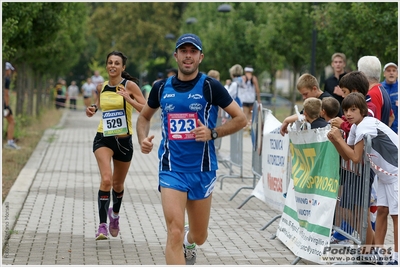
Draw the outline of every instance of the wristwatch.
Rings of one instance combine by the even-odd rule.
[[[98,109],[96,104],[92,104],[91,107],[95,107],[95,114],[98,110]]]
[[[211,136],[212,140],[216,140],[214,139],[218,138],[218,132],[214,129],[210,129],[211,131]]]

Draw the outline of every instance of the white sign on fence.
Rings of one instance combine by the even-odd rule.
[[[270,110],[266,110],[264,114],[264,124],[262,146],[262,175],[252,194],[259,199],[266,203],[271,209],[282,212],[285,202],[284,193],[286,193],[289,177],[290,179],[290,170],[289,145],[289,135],[282,136],[280,133],[280,128],[282,123],[273,116]]]

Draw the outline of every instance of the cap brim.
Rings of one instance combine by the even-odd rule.
[[[397,70],[398,66],[394,63],[390,63],[384,66],[384,72],[388,67],[392,67],[391,66],[396,68]]]
[[[191,44],[195,46],[198,50],[202,51],[202,48],[200,47],[196,44],[192,42],[185,42],[180,44],[179,43],[176,47],[177,50],[180,46],[181,46],[185,44]]]

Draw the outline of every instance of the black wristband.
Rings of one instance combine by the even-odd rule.
[[[95,107],[95,114],[98,110],[98,109],[96,104],[92,104],[91,107]]]

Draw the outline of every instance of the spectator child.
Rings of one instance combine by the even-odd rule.
[[[368,78],[360,71],[354,71],[349,73],[348,73],[341,78],[339,82],[339,86],[343,93],[344,99],[352,92],[358,92],[364,95],[365,97],[368,108],[368,116],[374,117],[376,113],[376,106],[370,101],[366,100],[371,98],[367,95],[369,86]],[[350,191],[360,186],[356,182],[345,178],[349,174],[347,170],[341,170],[341,185],[343,185],[344,189],[343,193],[341,193],[343,200],[340,204],[342,208],[349,208],[348,204],[344,204],[344,202],[354,201],[349,194],[354,196],[354,194]],[[338,117],[331,119],[331,126],[339,128],[343,131],[344,138],[346,141],[352,125],[344,115],[340,118]],[[345,241],[348,239],[336,231],[331,238],[331,243]],[[372,225],[369,224],[370,219],[368,217],[367,239],[367,243],[372,243],[373,238]],[[354,229],[346,222],[344,220],[341,224],[341,229],[351,233]],[[370,191],[374,180],[374,174],[371,169],[370,176]]]
[[[323,99],[322,100],[322,108],[320,116],[326,120],[328,122],[329,122],[334,118],[336,117],[340,110],[340,104],[338,100],[333,97],[327,97]]]
[[[331,96],[328,92],[324,92],[320,89],[319,84],[317,80],[313,75],[306,73],[299,77],[299,78],[296,85],[297,89],[302,96],[304,100],[311,97],[314,97],[322,100],[323,98],[327,97],[331,97]],[[291,123],[295,122],[298,118],[297,113],[286,118],[283,122],[281,126],[280,132],[283,137],[285,135],[284,134],[288,133],[287,128]],[[337,115],[341,116],[341,112]],[[299,112],[303,114],[303,111]]]
[[[377,119],[368,116],[368,108],[363,94],[353,92],[344,98],[342,104],[342,108],[348,121],[353,124],[351,128],[347,142],[343,139],[339,128],[335,127],[328,133],[328,138],[334,145],[342,157],[346,160],[351,160],[356,163],[361,162],[364,152],[364,135],[370,135],[372,140],[371,145],[371,151],[369,158],[374,171],[378,177],[378,190],[377,194],[378,200],[377,204],[378,208],[378,215],[376,223],[375,246],[383,246],[387,227],[387,221],[378,220],[380,211],[379,207],[383,207],[387,209],[393,221],[394,233],[394,251],[390,265],[398,265],[398,172],[398,135],[384,123]]]
[[[339,86],[343,92],[344,98],[352,92],[357,92],[362,93],[365,97],[367,103],[368,109],[368,115],[376,118],[376,107],[374,103],[370,101],[370,97],[368,94],[369,83],[367,78],[362,72],[358,71],[353,71],[343,76],[339,83]],[[331,120],[331,125],[336,127],[342,129],[346,135],[349,133],[352,124],[347,121],[345,116],[337,117]]]
[[[304,108],[303,113],[307,122],[311,124],[311,129],[326,127],[325,126],[329,123],[319,116],[322,110],[321,105],[322,107],[322,102],[320,99],[313,97],[309,97],[311,98],[308,98],[304,101],[303,106]]]

